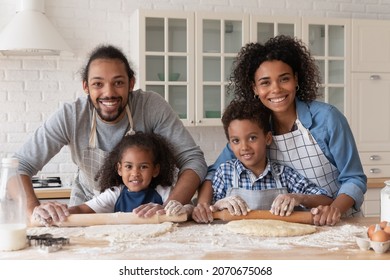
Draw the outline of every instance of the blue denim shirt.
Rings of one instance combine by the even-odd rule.
[[[347,120],[343,114],[333,106],[329,104],[315,101],[308,103],[296,99],[296,107],[298,118],[304,127],[308,129],[329,161],[339,170],[339,175],[338,179],[341,186],[337,195],[345,194],[353,198],[355,202],[354,209],[359,210],[364,200],[364,194],[367,189],[367,178],[363,171],[363,169],[353,135]],[[212,180],[216,170],[220,164],[235,157],[228,143],[213,165],[209,166],[206,180]]]

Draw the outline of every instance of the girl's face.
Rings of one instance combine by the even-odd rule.
[[[264,105],[275,113],[281,113],[295,109],[296,86],[298,85],[298,81],[291,68],[288,64],[278,60],[271,61],[264,61],[255,72],[255,82],[253,88],[254,91]]]
[[[96,59],[90,63],[88,79],[88,83],[84,82],[83,85],[84,90],[89,96],[99,116],[103,121],[115,123],[118,122],[125,113],[125,108],[127,104],[129,92],[134,88],[134,80],[129,80],[124,63],[118,59]]]
[[[151,182],[152,178],[158,176],[160,169],[160,165],[154,165],[153,160],[153,156],[151,151],[134,146],[129,148],[125,150],[122,156],[121,162],[118,163],[118,173],[122,178],[123,183],[127,186],[128,190],[133,192],[137,192],[148,188]]]
[[[229,124],[228,131],[230,146],[237,158],[242,162],[245,167],[249,169],[258,177],[263,172],[266,165],[266,147],[272,143],[272,136],[270,132],[265,134],[258,124],[250,120],[234,120]]]

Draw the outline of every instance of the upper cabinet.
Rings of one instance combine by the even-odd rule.
[[[335,19],[303,18],[302,27],[303,25],[302,38],[308,47],[311,53],[314,57],[321,74],[320,95],[318,99],[336,106],[344,114],[349,115],[346,101],[347,97],[347,92],[349,81],[349,69],[350,59],[349,55],[350,41],[350,20],[346,19]]]
[[[249,17],[244,14],[227,14],[205,13],[198,12],[195,17],[196,25],[196,32],[195,36],[196,40],[196,60],[195,64],[196,72],[195,103],[196,113],[193,117],[195,121],[196,125],[221,125],[221,117],[224,109],[233,97],[227,94],[227,87],[232,69],[233,62],[240,49],[249,39]]]
[[[224,109],[231,99],[226,93],[226,88],[232,68],[234,58],[240,49],[249,40],[249,19],[248,15],[238,14],[194,13],[163,11],[147,11],[137,10],[132,17],[132,29],[134,33],[133,38],[140,38],[132,44],[131,53],[133,60],[139,68],[139,87],[154,91],[162,95],[169,103],[185,125],[221,125],[220,119]]]
[[[386,20],[358,20],[354,19],[352,22],[352,71],[357,72],[371,72],[375,73],[380,72],[390,72],[390,21]]]
[[[243,45],[249,42],[257,42],[264,43],[270,38],[281,34],[302,38],[314,56],[321,72],[322,82],[320,86],[320,99],[334,105],[348,116],[347,103],[347,86],[349,82],[349,64],[350,20],[332,19],[310,19],[295,17],[277,17],[255,16],[243,13],[175,12],[171,11],[137,10],[131,18],[131,23],[134,41],[131,45],[131,57],[136,67],[138,75],[137,86],[144,89],[154,91],[162,95],[178,115],[185,125],[208,126],[221,125],[221,117],[225,108],[233,97],[227,94],[227,90],[234,60]]]
[[[149,11],[137,10],[131,18],[132,34],[131,38],[134,38],[134,42],[131,42],[131,54],[132,60],[138,68],[138,75],[137,79],[138,87],[148,90],[157,92],[163,96],[182,120],[188,123],[194,118],[194,106],[195,70],[195,53],[194,36],[195,30],[194,13],[178,12],[171,12]]]
[[[250,24],[251,30],[250,40],[253,42],[265,43],[268,39],[278,35],[284,35],[288,36],[301,38],[301,19],[294,17],[278,17],[256,16],[252,15]]]

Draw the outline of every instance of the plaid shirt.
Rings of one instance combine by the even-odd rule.
[[[281,165],[273,161],[271,170],[271,163],[269,160],[263,173],[258,177],[255,176],[253,172],[248,169],[237,159],[234,159],[221,164],[217,170],[213,179],[213,202],[217,201],[226,197],[227,191],[235,185],[233,172],[237,172],[238,176],[238,187],[250,190],[264,190],[277,188],[276,181],[273,176],[272,169],[274,170],[274,173],[279,174],[279,177],[282,187],[286,187],[289,193],[296,193],[320,195],[332,196],[324,189],[319,187],[290,167]]]

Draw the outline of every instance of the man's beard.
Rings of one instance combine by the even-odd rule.
[[[112,122],[118,119],[119,116],[121,115],[125,108],[125,106],[120,106],[116,112],[112,113],[109,115],[105,115],[102,113],[102,109],[99,107],[95,106],[91,99],[90,95],[88,95],[89,102],[92,104],[101,120],[105,121],[106,122]],[[120,105],[122,102],[122,98],[120,97],[118,98],[114,98],[116,99],[120,99]],[[109,99],[100,99],[103,100],[111,100]],[[97,101],[98,104],[99,100],[99,98]]]

